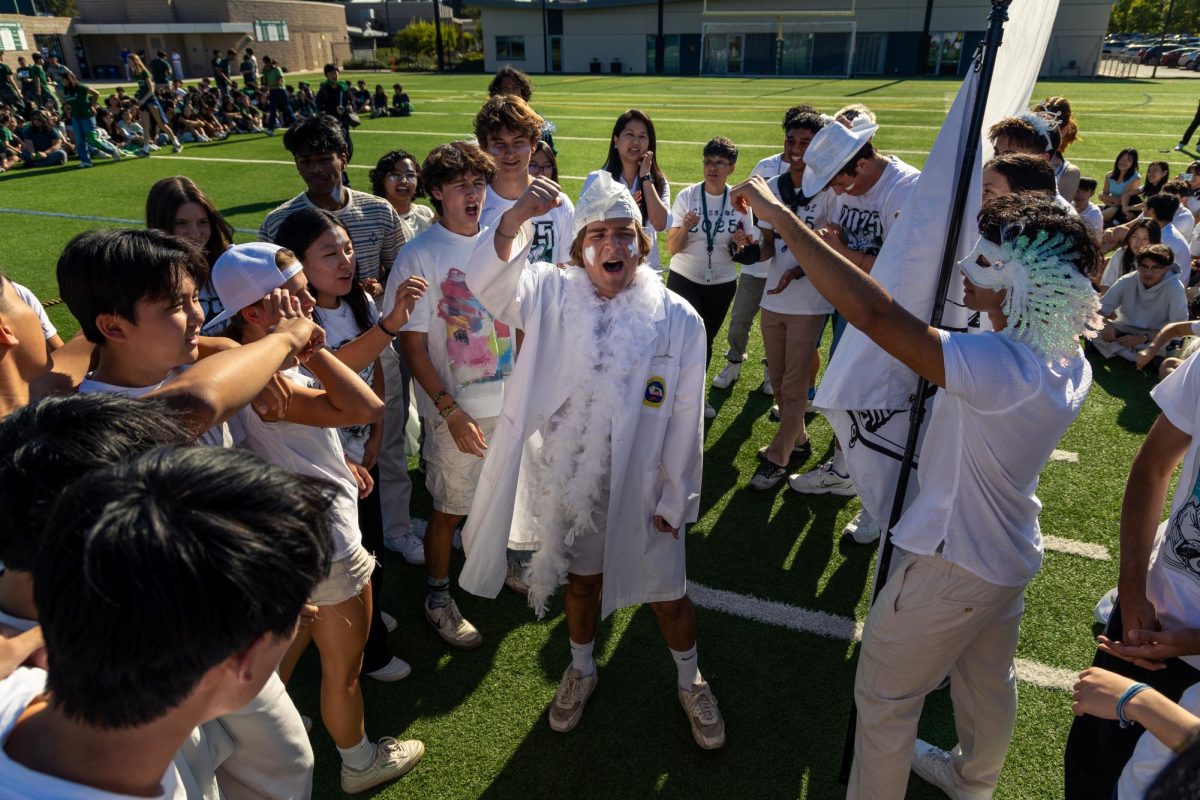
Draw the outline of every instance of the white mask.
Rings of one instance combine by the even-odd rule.
[[[1003,289],[1009,284],[1011,276],[1007,274],[1009,267],[1007,262],[1008,256],[1002,247],[980,236],[970,254],[957,263],[963,273],[975,286],[985,289]],[[986,266],[979,262],[986,261]]]

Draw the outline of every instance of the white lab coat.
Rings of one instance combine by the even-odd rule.
[[[678,599],[686,592],[684,527],[698,518],[702,468],[706,354],[703,321],[687,302],[657,283],[662,295],[654,316],[657,337],[647,344],[639,363],[629,365],[633,376],[625,405],[613,410],[611,478],[604,558],[603,616],[628,605]],[[506,546],[526,550],[538,548],[524,522],[530,512],[520,502],[531,469],[521,470],[523,459],[535,458],[545,424],[566,401],[570,388],[562,379],[563,365],[591,358],[572,331],[574,322],[563,315],[565,271],[545,262],[525,266],[530,230],[526,225],[514,245],[513,259],[505,264],[494,252],[494,228],[481,235],[466,269],[468,288],[496,318],[525,332],[522,347],[506,386],[504,404],[493,433],[462,539],[468,557],[459,579],[461,587],[480,596],[495,597],[506,577]],[[652,519],[656,513],[681,530],[678,540],[653,528]],[[665,390],[659,403],[656,391],[648,392],[654,382]]]

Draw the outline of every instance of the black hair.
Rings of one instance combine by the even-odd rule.
[[[547,142],[539,139],[533,146],[531,153],[531,164],[533,156],[540,153],[546,155],[550,162],[551,166],[551,179],[558,183],[559,177],[557,159],[553,149]]]
[[[1120,266],[1121,275],[1129,274],[1136,267],[1136,254],[1128,244],[1133,234],[1138,230],[1144,228],[1151,244],[1158,244],[1162,242],[1161,235],[1162,227],[1156,219],[1145,217],[1140,217],[1129,226],[1124,240],[1126,244],[1122,249],[1122,258]]]
[[[292,212],[281,223],[274,237],[274,243],[292,252],[302,264],[305,253],[320,237],[333,228],[341,228],[351,240],[349,228],[329,211],[312,207],[305,207]],[[368,305],[372,301],[353,280],[350,290],[339,298],[350,308],[359,331],[364,332],[373,326]],[[324,323],[320,318],[323,310],[317,306],[313,311],[315,320],[324,327]]]
[[[704,147],[702,154],[705,157],[714,156],[726,158],[732,163],[736,164],[738,156],[738,148],[729,138],[718,136],[709,140]]]
[[[1148,259],[1157,265],[1164,267],[1172,265],[1175,259],[1175,255],[1173,249],[1165,244],[1160,243],[1147,245],[1135,253],[1136,261],[1140,263],[1143,259]]]
[[[32,571],[41,546],[46,522],[61,492],[87,472],[130,459],[154,446],[189,442],[191,438],[178,415],[161,402],[106,393],[51,396],[13,412],[0,421],[0,558],[8,569]]]
[[[857,177],[858,173],[858,167],[857,165],[860,160],[873,158],[877,153],[872,141],[868,140],[860,148],[835,175],[846,175],[852,177]]]
[[[1054,169],[1046,159],[1022,153],[1010,153],[992,158],[984,165],[984,169],[992,169],[1004,177],[1012,192],[1035,191],[1057,196],[1057,187]]]
[[[628,124],[635,121],[641,122],[647,128],[648,138],[648,149],[653,152],[650,175],[655,191],[660,193],[668,181],[659,166],[656,135],[654,124],[647,114],[638,109],[630,109],[620,115],[615,122],[610,137],[608,154],[603,168],[608,171],[616,182],[622,181],[622,165],[619,152],[616,144],[616,140]],[[642,215],[642,224],[646,225],[648,214],[643,188],[643,197],[639,205]]]
[[[807,106],[799,106],[789,111],[797,111],[785,118],[784,127],[785,134],[794,129],[800,128],[812,132],[814,135],[824,128],[827,123],[825,118],[819,113]]]
[[[489,97],[504,93],[504,84],[509,81],[515,82],[517,86],[517,95],[527,102],[532,98],[532,82],[528,75],[506,64],[498,70],[488,88]]]
[[[810,105],[806,103],[802,103],[786,110],[782,119],[782,127],[785,133],[795,127],[794,120],[801,115],[811,114],[816,115],[816,110]]]
[[[34,568],[34,599],[47,645],[49,703],[66,717],[102,729],[131,728],[155,721],[180,704],[209,670],[266,635],[289,637],[295,629],[298,615],[316,583],[328,573],[331,549],[330,508],[336,489],[328,483],[273,466],[245,451],[212,447],[165,447],[154,449],[130,462],[90,472],[63,493],[46,527],[45,544]]]
[[[1110,177],[1115,181],[1121,182],[1128,181],[1134,174],[1138,172],[1138,151],[1133,148],[1125,148],[1119,152],[1114,161],[1114,165]],[[1129,154],[1131,161],[1131,167],[1122,174],[1118,165],[1121,157]]]
[[[1038,192],[1019,192],[992,198],[984,204],[977,217],[980,235],[995,244],[1000,244],[1003,231],[1014,226],[1019,226],[1023,235],[1033,239],[1040,230],[1052,234],[1061,234],[1065,239],[1065,245],[1073,255],[1062,259],[1081,275],[1088,276],[1101,256],[1097,242],[1078,217],[1057,204],[1057,197]]]
[[[105,340],[95,321],[100,314],[112,314],[136,323],[135,308],[139,301],[165,300],[178,292],[184,275],[190,276],[197,287],[202,287],[208,282],[209,268],[203,251],[188,241],[157,230],[111,229],[84,232],[74,237],[66,246],[57,263],[56,272],[60,296],[77,320],[87,340],[95,344],[103,344]]]
[[[1161,192],[1146,199],[1146,209],[1162,224],[1169,224],[1173,219],[1180,205],[1179,198],[1167,193]]]
[[[420,163],[413,155],[402,149],[396,149],[384,154],[379,160],[376,165],[369,173],[369,178],[373,194],[380,197],[386,197],[385,183],[387,174],[393,171],[398,163],[406,159],[411,160],[416,168],[418,173],[417,186],[413,196],[414,198],[427,196],[420,174]]]
[[[345,156],[348,152],[348,143],[340,124],[334,116],[327,114],[319,114],[290,127],[284,134],[283,143],[286,149],[294,156],[302,153],[319,154],[331,153]]]
[[[1078,184],[1078,188],[1089,192],[1090,193],[1096,191],[1098,183],[1096,179],[1087,177],[1081,177]]]
[[[323,68],[323,74],[327,75],[331,71],[339,71],[337,66],[332,63],[326,63]]]

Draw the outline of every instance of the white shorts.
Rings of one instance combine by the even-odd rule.
[[[478,484],[484,459],[461,451],[456,444],[445,420],[439,418],[427,419],[427,435],[424,447],[426,466],[426,485],[432,497],[434,509],[442,513],[460,516],[469,514],[475,490]],[[497,417],[491,417],[476,420],[486,440],[490,441]]]
[[[332,606],[360,595],[369,581],[376,564],[375,558],[360,544],[347,556],[332,563],[328,575],[314,589],[309,602],[317,606]]]

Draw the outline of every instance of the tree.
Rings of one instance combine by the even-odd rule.
[[[412,58],[427,57],[436,57],[435,29],[432,21],[414,20],[395,35],[394,41],[402,59],[407,56]],[[442,24],[443,45],[447,53],[459,48],[459,31],[453,24]]]
[[[1169,0],[1117,0],[1113,7],[1108,28],[1110,33],[1162,33],[1165,15],[1169,5]],[[1200,0],[1176,0],[1172,12],[1168,33],[1200,31]]]
[[[79,15],[75,0],[44,0],[44,5],[47,12],[54,16],[65,17],[78,17]]]

